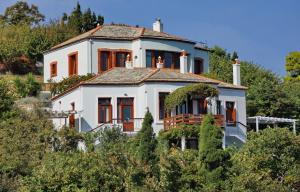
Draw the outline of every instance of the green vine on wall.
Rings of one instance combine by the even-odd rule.
[[[165,109],[168,111],[170,111],[176,107],[184,103],[184,102],[188,96],[199,96],[204,98],[217,96],[218,94],[218,90],[210,85],[205,84],[201,83],[196,83],[198,84],[194,84],[188,85],[184,87],[176,89],[176,90],[166,97],[165,102]]]
[[[163,130],[159,132],[159,138],[165,140],[175,139],[180,138],[183,136],[188,137],[198,137],[199,131],[199,126],[201,125],[190,125],[182,124],[177,127],[172,129],[167,130]]]

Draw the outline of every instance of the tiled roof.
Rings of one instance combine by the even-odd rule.
[[[154,73],[157,71],[155,69],[147,68],[138,68],[130,69],[118,67],[115,67],[101,74],[94,78],[89,81],[87,81],[82,84],[138,84],[142,82]]]
[[[117,25],[103,25],[96,27],[96,28],[68,40],[51,48],[50,50],[53,50],[64,46],[81,40],[90,38],[97,39],[105,39],[126,40],[132,40],[140,38],[146,38],[163,39],[188,42],[195,44],[195,42],[187,39],[172,35],[163,32],[159,32],[144,28],[144,27],[123,26]]]
[[[243,86],[238,86],[228,83],[206,77],[199,75],[188,73],[182,74],[179,70],[165,69],[141,68],[137,68],[131,69],[115,67],[101,74],[94,78],[83,83],[84,84],[137,84],[145,82],[180,82],[203,83],[214,84],[220,87],[224,88],[243,89],[248,89]]]
[[[89,80],[82,82],[60,94],[52,98],[52,101],[71,91],[82,85],[135,85],[140,84],[146,82],[174,82],[197,83],[205,83],[217,85],[219,87],[223,88],[236,89],[240,89],[244,90],[248,87],[234,85],[229,83],[221,82],[223,81],[216,80],[199,75],[188,73],[183,74],[178,70],[164,69],[142,68],[126,69],[128,68],[115,67],[96,76]]]

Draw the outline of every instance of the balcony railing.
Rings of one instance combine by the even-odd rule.
[[[182,114],[178,115],[170,117],[164,119],[164,129],[167,130],[178,127],[180,124],[193,125],[201,124],[205,115],[201,114],[193,115],[195,114]],[[213,115],[213,116],[215,120],[215,125],[222,127],[224,127],[224,116],[222,115]]]

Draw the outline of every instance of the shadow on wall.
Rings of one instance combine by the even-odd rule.
[[[95,127],[90,126],[86,120],[84,119],[86,118],[81,118],[81,132],[87,132],[94,128]],[[75,127],[76,131],[79,131],[79,119],[77,119],[79,118],[75,119]]]

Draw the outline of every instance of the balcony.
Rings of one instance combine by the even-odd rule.
[[[164,129],[167,130],[178,127],[180,124],[193,125],[197,125],[201,124],[205,115],[206,114],[179,114],[181,115],[177,115],[170,117],[164,119]],[[223,127],[225,126],[224,121],[224,116],[222,115],[213,115],[213,116],[215,120],[215,125],[218,126]]]

